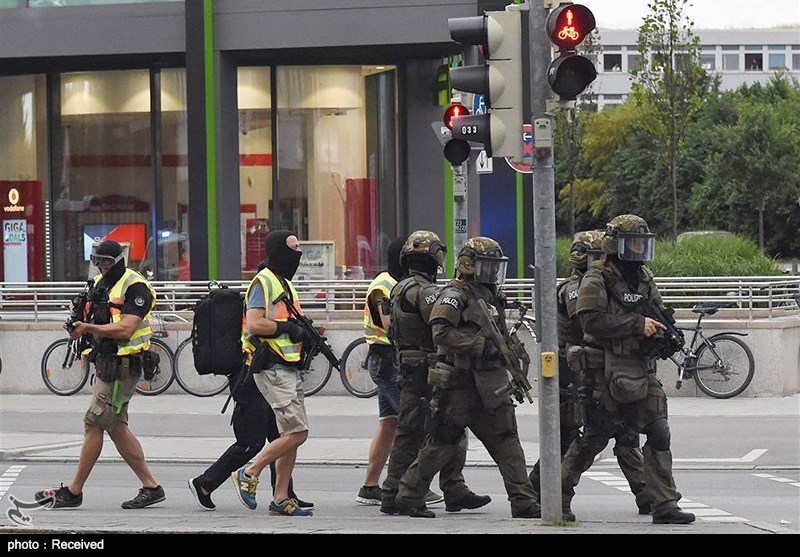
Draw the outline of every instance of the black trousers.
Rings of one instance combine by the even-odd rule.
[[[231,474],[249,462],[263,447],[268,440],[270,442],[280,437],[274,412],[260,395],[256,400],[236,403],[233,411],[232,424],[236,442],[229,447],[198,479],[199,484],[209,492],[212,492],[230,478]],[[274,490],[276,472],[274,462],[270,466],[271,484]],[[289,489],[289,497],[295,497],[291,479]]]

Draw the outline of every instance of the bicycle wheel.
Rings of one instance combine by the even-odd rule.
[[[136,392],[146,396],[154,396],[163,393],[170,387],[174,380],[175,375],[174,356],[173,352],[167,344],[161,340],[157,339],[151,339],[151,343],[150,350],[158,354],[160,358],[158,367],[155,374],[152,379],[148,381],[142,377],[136,387]]]
[[[201,375],[197,373],[194,364],[192,345],[192,336],[181,342],[175,353],[174,376],[180,386],[188,393],[198,397],[209,397],[217,395],[227,389],[228,385],[228,377],[224,375],[214,374],[209,374]]]
[[[697,367],[695,371],[695,378],[701,391],[714,398],[723,399],[732,398],[743,392],[750,384],[754,376],[755,367],[753,354],[745,342],[736,336],[728,335],[723,333],[709,337],[707,342],[700,347],[697,353]]]
[[[312,359],[308,369],[300,371],[304,395],[307,397],[314,395],[322,389],[328,381],[332,374],[333,366],[323,354],[319,353]]]
[[[341,380],[346,390],[351,394],[359,398],[369,398],[373,396],[377,393],[378,389],[371,377],[367,368],[367,359],[369,346],[364,337],[359,337],[348,345],[343,354],[340,365],[340,374]]]
[[[53,393],[60,396],[68,396],[76,393],[81,390],[86,383],[89,376],[89,360],[75,353],[76,344],[68,339],[60,339],[49,345],[43,355],[41,363],[41,374],[45,385]]]

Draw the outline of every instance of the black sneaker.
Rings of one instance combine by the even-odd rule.
[[[121,506],[124,509],[139,509],[147,507],[165,500],[165,494],[163,489],[160,485],[154,488],[148,488],[144,487],[140,489],[137,495],[131,500],[123,502]]]
[[[196,502],[201,509],[213,511],[216,507],[211,498],[210,494],[206,494],[203,490],[197,478],[190,478],[188,481],[188,485],[190,490],[193,495]]]
[[[79,507],[82,503],[82,492],[76,495],[71,492],[68,487],[62,485],[57,489],[50,489],[39,491],[34,494],[35,501],[41,505],[49,509],[70,508]]]
[[[484,506],[491,502],[491,497],[487,495],[478,495],[470,491],[468,494],[460,498],[456,501],[452,503],[446,503],[445,508],[446,512],[459,512],[465,509],[476,509]]]
[[[377,486],[362,486],[360,489],[356,498],[356,502],[363,505],[380,505],[382,500],[382,491],[380,487],[376,485]]]
[[[295,500],[301,509],[314,509],[314,502],[309,502],[302,500],[295,494],[290,493],[289,498]]]
[[[654,515],[652,520],[653,524],[689,524],[695,521],[695,514],[684,512],[679,507],[675,507],[667,512],[659,515]]]

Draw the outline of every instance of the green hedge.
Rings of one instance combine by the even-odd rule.
[[[722,237],[718,236],[712,237],[701,236],[683,239],[679,242],[673,241],[656,241],[655,260],[647,264],[656,276],[672,277],[685,276],[761,276],[782,275],[777,261],[762,254],[755,243],[745,238],[731,235]],[[557,238],[557,271],[559,277],[567,277],[570,271],[568,255],[572,240],[567,237]]]

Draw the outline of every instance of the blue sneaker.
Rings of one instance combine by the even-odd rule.
[[[236,489],[236,493],[241,503],[248,508],[252,510],[257,508],[256,494],[259,478],[252,478],[245,473],[245,468],[241,468],[231,474],[231,478]]]
[[[299,507],[297,500],[289,498],[290,499],[285,499],[279,503],[271,502],[269,506],[269,514],[273,516],[312,516],[313,512],[308,509],[304,509]]]

